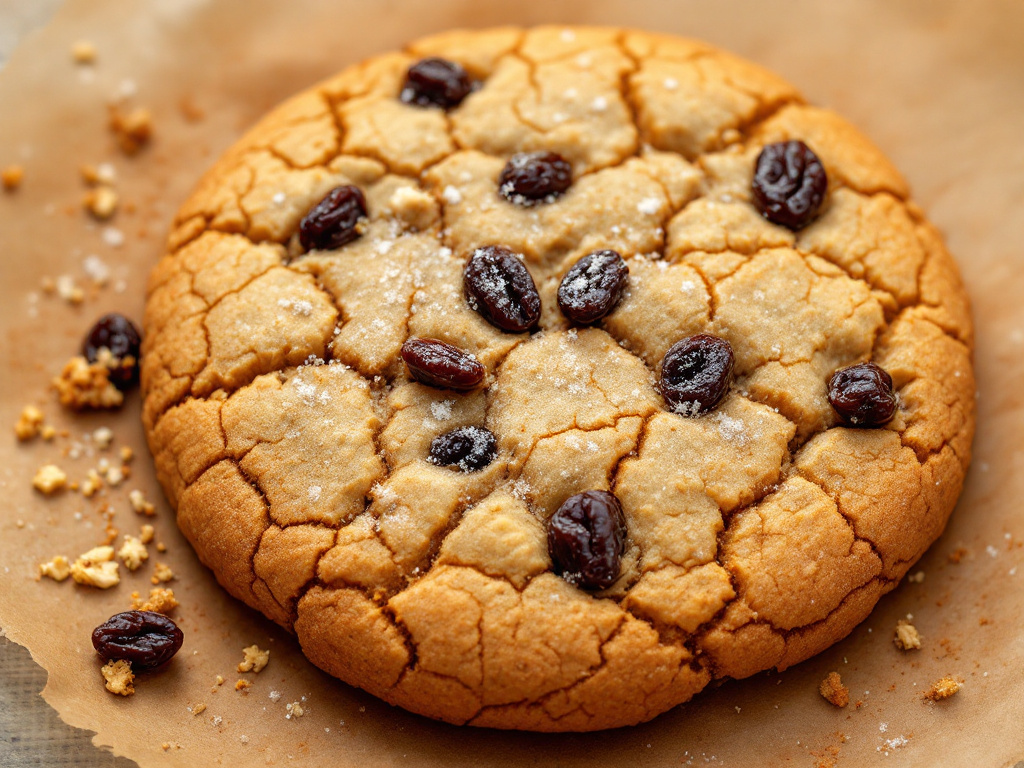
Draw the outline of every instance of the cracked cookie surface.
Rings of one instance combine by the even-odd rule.
[[[444,33],[359,64],[282,104],[249,132],[207,173],[174,222],[167,252],[149,279],[142,364],[143,417],[158,475],[187,538],[227,591],[295,633],[309,660],[347,682],[412,711],[455,723],[550,731],[592,730],[642,722],[690,698],[714,680],[797,664],[847,635],[940,534],[959,494],[970,457],[974,420],[971,318],[956,266],[892,165],[853,127],[757,66],[698,42],[628,30],[544,27]],[[553,572],[545,524],[567,498],[589,490],[612,491],[620,502],[628,531],[618,580],[602,591],[583,592]],[[795,139],[810,145],[828,173],[828,190],[816,219],[796,232],[765,220],[751,202],[755,161],[765,144]],[[539,324],[529,332],[508,334],[486,321],[465,299],[462,268],[476,248],[502,245],[522,255],[542,301]],[[703,332],[727,340],[735,354],[734,382],[714,411],[691,419],[668,410],[657,388],[660,360],[677,341]],[[573,326],[558,309],[559,282],[577,261],[600,248],[621,253],[630,274],[618,305],[590,327]],[[871,360],[891,375],[899,403],[895,417],[880,429],[845,428],[827,401],[827,382],[836,369]],[[436,338],[474,356],[485,371],[482,385],[469,391],[442,390],[412,380],[399,352],[409,338]],[[573,165],[573,183],[558,199],[523,207],[498,194],[498,178],[512,154],[556,151]],[[368,212],[356,239],[335,250],[306,252],[299,244],[300,219],[340,184],[360,187]],[[461,64],[477,87],[449,109],[405,103],[399,98],[408,67],[429,56]],[[486,427],[496,438],[494,460],[474,472],[430,462],[432,440],[461,427]]]

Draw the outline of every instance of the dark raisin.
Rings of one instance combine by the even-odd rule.
[[[554,152],[539,151],[514,155],[505,166],[499,178],[499,190],[503,197],[512,202],[521,205],[531,205],[542,201],[549,202],[569,188],[572,182],[572,166],[565,158]]]
[[[627,265],[619,254],[612,250],[600,250],[592,253],[579,260],[566,274],[560,284],[557,296],[559,306],[566,317],[575,322],[582,324],[592,323],[608,315],[620,300],[629,272]]]
[[[465,426],[457,428],[437,437],[432,440],[429,457],[431,463],[443,466],[457,466],[464,472],[476,471],[490,464],[496,452],[496,440],[494,434],[484,427]]]
[[[828,399],[843,423],[855,427],[877,427],[886,424],[894,417],[897,406],[897,398],[893,391],[893,384],[891,376],[874,362],[857,364],[837,371],[830,377],[828,384]]]
[[[532,277],[520,258],[511,250],[502,246],[487,246],[476,250],[464,268],[464,286],[471,307],[497,328],[511,332],[523,332],[534,326],[539,321],[541,306],[540,297]]]
[[[445,59],[433,57],[421,60],[409,68],[399,99],[405,103],[423,107],[438,106],[445,109],[449,109],[459,105],[472,89],[472,83],[465,69],[457,63]]]
[[[808,146],[798,139],[766,145],[758,156],[753,183],[753,200],[760,213],[768,220],[795,230],[805,227],[816,215],[824,197],[827,186],[827,176],[821,161]]]
[[[572,496],[561,505],[548,522],[548,549],[557,571],[567,581],[583,589],[594,590],[607,588],[615,582],[619,575],[622,554],[625,548],[626,526],[622,508],[617,498],[610,492],[593,490]]]
[[[135,671],[151,669],[166,663],[177,653],[183,643],[183,633],[171,619],[156,612],[134,610],[116,614],[95,629],[92,634],[93,647],[105,661],[116,660],[127,660]]]
[[[450,344],[439,340],[427,338],[408,339],[402,346],[401,354],[413,378],[425,384],[438,387],[459,390],[468,390],[478,385],[484,377],[485,369],[474,356]]]
[[[139,379],[139,364],[141,353],[141,336],[135,325],[126,317],[117,313],[111,313],[99,318],[82,342],[82,354],[91,363],[97,362],[102,356],[110,368],[109,379],[118,389],[125,390],[137,384]],[[109,359],[101,353],[102,348],[108,350],[110,355]]]
[[[299,225],[299,236],[302,246],[307,250],[329,250],[338,248],[358,238],[361,234],[358,225],[359,221],[367,215],[366,203],[363,193],[358,187],[351,185],[343,185],[333,189],[304,216]]]
[[[660,391],[672,411],[684,416],[696,416],[710,411],[720,402],[728,391],[732,380],[734,357],[731,345],[724,339],[708,334],[699,334],[679,341],[670,348],[663,359],[659,384]]]

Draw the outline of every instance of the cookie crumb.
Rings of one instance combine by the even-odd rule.
[[[62,275],[57,278],[55,285],[58,296],[70,304],[75,305],[82,303],[85,297],[83,290],[76,284],[74,278],[70,275]]]
[[[123,544],[117,554],[124,563],[127,569],[133,572],[138,569],[149,556],[148,550],[140,539],[129,535],[125,535]]]
[[[200,703],[193,707],[189,708],[193,716],[196,716],[202,713],[206,710],[207,706],[205,703]]]
[[[48,496],[58,492],[66,487],[67,483],[67,476],[65,472],[55,465],[49,464],[40,467],[37,471],[32,482],[35,489]]]
[[[161,562],[157,562],[154,566],[154,573],[151,579],[151,583],[156,584],[169,582],[175,578],[174,574],[170,567]]]
[[[23,408],[15,425],[14,431],[19,441],[27,441],[36,437],[40,433],[44,418],[43,412],[37,407],[33,405],[28,405]]]
[[[252,686],[249,680],[244,679],[240,679],[236,681],[235,688],[236,691],[245,691]]]
[[[215,683],[217,686],[221,686],[225,683],[225,678],[221,675],[217,675],[215,679]]]
[[[92,432],[92,440],[100,450],[105,450],[111,446],[114,436],[112,430],[108,427],[100,427]]]
[[[84,357],[74,356],[66,363],[59,376],[53,379],[52,383],[61,404],[74,410],[116,408],[123,404],[124,396],[109,380],[110,369],[101,360],[90,364]]]
[[[153,504],[146,499],[142,491],[135,489],[129,493],[129,502],[136,513],[152,517],[155,513],[155,508]]]
[[[6,192],[14,192],[21,186],[24,176],[24,169],[18,165],[12,165],[5,168],[0,173],[0,183]]]
[[[79,489],[83,496],[90,498],[103,487],[103,482],[99,475],[95,469],[90,469],[86,479],[80,484]]]
[[[117,193],[112,187],[105,185],[100,185],[87,193],[83,198],[83,207],[97,220],[104,221],[111,218],[116,211],[119,204],[119,197]]]
[[[237,672],[251,672],[258,673],[264,669],[269,662],[270,650],[261,651],[256,644],[243,649],[244,660],[237,665]]]
[[[120,580],[118,563],[114,561],[114,551],[112,546],[98,546],[80,555],[70,567],[70,574],[76,583],[106,589],[117,585]]]
[[[959,547],[948,554],[948,562],[955,564],[959,564],[967,554],[967,549],[963,547]]]
[[[819,686],[819,692],[823,698],[833,705],[840,708],[845,708],[849,703],[849,690],[842,682],[839,673],[833,671],[829,673]]]
[[[922,571],[918,571],[913,574],[908,575],[907,580],[912,583],[922,583],[925,578],[925,573],[922,569]]]
[[[153,541],[155,534],[155,530],[153,526],[148,524],[141,525],[140,540],[143,544],[148,544]]]
[[[923,698],[935,702],[947,699],[955,695],[962,687],[963,681],[948,675],[933,683],[931,687],[923,694]]]
[[[82,65],[95,63],[97,55],[97,51],[93,43],[87,40],[79,40],[72,45],[71,50],[71,55],[74,63]]]
[[[122,113],[118,106],[110,106],[109,129],[114,135],[122,152],[130,157],[136,154],[152,139],[152,116],[148,109],[139,107],[126,114]]]
[[[299,701],[295,701],[286,705],[287,712],[285,716],[286,719],[300,718],[305,714],[304,710]]]
[[[150,590],[148,599],[143,600],[138,592],[132,592],[131,599],[131,606],[133,610],[138,610],[149,611],[167,615],[176,608],[179,604],[174,595],[173,590],[158,587]]]
[[[58,555],[48,562],[39,564],[40,577],[47,577],[59,582],[65,581],[71,573],[68,558]]]
[[[921,649],[921,636],[916,628],[908,621],[901,619],[897,623],[893,640],[894,644],[901,650]]]
[[[105,680],[105,686],[108,691],[115,694],[125,696],[132,695],[135,691],[133,684],[135,678],[128,661],[122,660],[109,660],[100,670]]]

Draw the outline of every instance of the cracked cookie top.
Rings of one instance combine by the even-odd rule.
[[[691,697],[713,680],[789,666],[843,638],[939,535],[958,496],[969,460],[974,421],[971,319],[957,270],[937,233],[909,198],[906,182],[870,142],[836,114],[805,104],[799,93],[772,73],[702,43],[623,29],[541,27],[445,33],[355,66],[282,104],[250,131],[207,173],[174,222],[167,253],[150,276],[142,360],[143,417],[159,477],[189,541],[228,591],[296,634],[309,660],[336,676],[410,710],[456,723],[539,730],[591,730],[641,722]],[[582,546],[604,557],[594,576],[576,561]],[[867,428],[852,426],[860,412],[883,413]],[[875,390],[835,391],[869,379]],[[688,395],[699,373],[708,386]]]

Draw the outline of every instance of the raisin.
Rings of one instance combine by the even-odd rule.
[[[457,466],[464,472],[480,470],[490,464],[496,452],[496,440],[494,434],[484,427],[465,426],[457,428],[437,437],[432,440],[429,457],[431,463],[443,466]]]
[[[561,281],[557,295],[559,307],[567,318],[582,325],[592,323],[606,316],[613,310],[620,299],[628,277],[629,270],[621,256],[614,250],[599,250],[591,253],[574,264]]]
[[[710,411],[720,402],[728,391],[731,383],[734,364],[734,356],[730,343],[724,339],[708,334],[699,334],[679,341],[670,348],[663,359],[659,384],[660,391],[672,411],[684,416],[696,416]]]
[[[754,203],[761,214],[771,222],[796,230],[803,228],[815,217],[824,197],[827,186],[827,176],[821,161],[807,145],[797,139],[765,146],[757,158],[752,190]]]
[[[565,158],[554,152],[541,151],[516,154],[508,161],[499,178],[499,191],[508,201],[521,205],[532,205],[539,202],[550,202],[569,188],[572,182],[572,166]]]
[[[828,399],[843,423],[855,427],[878,427],[887,423],[894,417],[897,406],[897,398],[892,389],[893,385],[891,376],[874,362],[857,364],[837,371],[830,377],[828,384]]]
[[[329,250],[338,248],[358,238],[361,234],[358,225],[359,221],[367,215],[366,203],[363,193],[358,187],[351,185],[343,185],[333,189],[302,218],[299,227],[299,237],[301,245],[307,250]]]
[[[114,615],[92,632],[93,646],[104,661],[127,660],[135,671],[148,670],[162,665],[171,659],[181,647],[183,640],[183,633],[172,620],[162,614],[146,611],[133,610]]]
[[[111,313],[99,318],[82,342],[82,353],[90,363],[97,362],[101,358],[100,350],[105,348],[109,351],[111,358],[108,362],[110,369],[108,378],[118,389],[125,390],[137,384],[139,379],[139,364],[141,353],[141,336],[135,325],[126,317],[117,313]]]
[[[511,250],[502,246],[487,246],[476,250],[464,268],[464,286],[471,307],[497,328],[511,332],[523,332],[534,326],[539,321],[541,306],[540,297],[532,277],[520,258]]]
[[[603,589],[612,585],[618,577],[626,538],[626,525],[620,502],[611,492],[592,490],[571,497],[565,501],[548,521],[548,550],[557,570],[566,581],[583,589],[592,590]]]
[[[438,106],[444,109],[449,109],[459,105],[472,89],[472,83],[464,68],[457,63],[441,58],[433,57],[424,59],[411,66],[407,72],[406,79],[400,94],[400,100],[405,103],[423,107]]]
[[[427,385],[458,390],[468,390],[478,385],[484,377],[485,369],[475,357],[450,344],[436,339],[424,338],[408,339],[402,346],[401,354],[413,378]]]

